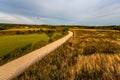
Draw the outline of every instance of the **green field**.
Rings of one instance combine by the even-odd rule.
[[[9,29],[12,31],[3,31],[3,33],[0,29],[1,32],[0,37],[0,65],[2,65],[8,62],[20,57],[26,55],[24,54],[30,53],[30,52],[40,48],[41,47],[42,47],[66,35],[67,33],[67,31],[63,29],[57,30],[56,30],[45,28],[47,30],[40,30],[38,28],[30,28],[33,29],[38,29],[38,30],[30,30],[30,31],[26,29],[22,29],[20,28],[15,31],[14,28]]]
[[[41,40],[47,40],[50,38],[45,34],[29,34],[27,35],[14,35],[0,36],[0,57],[1,57],[7,54],[13,50],[17,48],[23,47],[30,44],[37,42]]]

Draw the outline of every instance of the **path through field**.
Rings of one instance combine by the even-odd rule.
[[[26,55],[10,62],[2,66],[0,66],[0,80],[9,80],[19,75],[20,74],[31,65],[36,62],[43,58],[43,57],[51,52],[57,48],[64,43],[70,38],[73,36],[73,33],[69,31],[69,34],[63,38],[60,39],[56,41],[45,46],[41,48]]]

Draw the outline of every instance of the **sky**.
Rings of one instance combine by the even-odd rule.
[[[27,24],[42,24],[59,25],[119,25],[120,23],[120,0],[0,0],[0,23],[10,23]]]

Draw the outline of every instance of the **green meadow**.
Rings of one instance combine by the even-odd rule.
[[[29,34],[25,35],[12,35],[0,36],[0,57],[4,56],[5,55],[17,48],[21,48],[27,45],[35,43],[42,40],[46,41],[50,38],[45,34]]]

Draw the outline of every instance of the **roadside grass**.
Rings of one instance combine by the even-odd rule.
[[[118,39],[119,39],[119,33],[104,31],[74,31],[74,35],[68,42],[57,49],[45,57],[40,61],[28,68],[26,71],[16,78],[13,80],[119,80],[120,78],[120,45],[111,41]],[[103,40],[105,39],[109,39],[109,41]],[[118,36],[116,37],[112,37],[113,35]],[[104,34],[106,35],[103,35]]]

